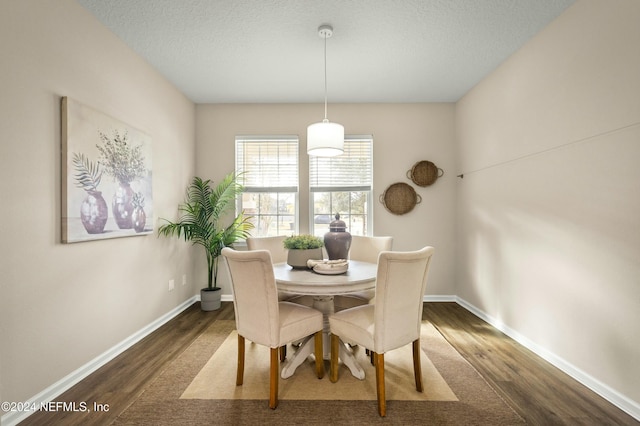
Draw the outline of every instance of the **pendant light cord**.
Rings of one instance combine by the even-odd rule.
[[[325,100],[324,111],[324,121],[328,121],[327,114],[327,36],[325,33],[324,38],[324,89],[325,95],[324,102]]]

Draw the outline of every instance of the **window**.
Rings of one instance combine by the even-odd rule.
[[[298,136],[276,136],[270,137],[236,136],[236,173],[244,173],[241,180],[246,189],[238,203],[238,208],[251,217],[255,227],[252,231],[252,236],[267,236],[290,235],[297,230],[298,203]]]
[[[310,222],[311,233],[320,237],[328,231],[329,223],[333,220],[336,213],[340,213],[340,219],[346,223],[348,232],[354,235],[372,235],[372,173],[373,169],[372,148],[373,142],[371,136],[345,136],[344,154],[334,157],[310,157],[309,171],[310,175],[310,210],[312,214]]]

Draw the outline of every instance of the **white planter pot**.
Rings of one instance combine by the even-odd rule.
[[[308,268],[307,264],[307,260],[311,259],[318,260],[323,260],[323,255],[322,248],[318,248],[314,249],[300,250],[294,249],[290,249],[288,252],[287,264],[296,269],[304,269]]]

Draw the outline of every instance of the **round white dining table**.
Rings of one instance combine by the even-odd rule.
[[[274,271],[276,282],[279,290],[288,293],[313,296],[313,307],[323,313],[324,320],[323,341],[323,349],[325,360],[330,358],[330,334],[328,316],[334,312],[333,296],[354,293],[375,288],[377,265],[373,263],[350,260],[348,269],[345,273],[333,275],[316,273],[311,269],[294,269],[286,263],[274,264]],[[283,365],[281,377],[285,379],[292,376],[297,368],[314,352],[314,338],[305,338],[297,350]],[[363,380],[365,376],[364,371],[342,341],[339,347],[339,358],[357,379]]]

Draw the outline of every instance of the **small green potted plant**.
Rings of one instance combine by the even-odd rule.
[[[287,262],[293,269],[304,269],[308,268],[307,261],[311,259],[318,260],[323,260],[323,253],[322,248],[324,245],[323,239],[319,237],[307,234],[303,234],[299,235],[293,235],[284,239],[283,243],[285,248],[289,250]]]
[[[173,222],[163,219],[166,223],[159,227],[158,235],[183,237],[185,241],[190,241],[195,245],[203,246],[206,255],[208,272],[208,286],[201,289],[201,306],[203,310],[215,310],[220,307],[221,293],[217,283],[219,257],[223,248],[241,239],[245,239],[250,236],[249,232],[254,226],[242,211],[226,227],[223,223],[224,216],[234,209],[236,197],[244,191],[244,187],[237,181],[239,175],[230,172],[215,188],[211,180],[204,180],[196,176],[187,190],[185,202],[178,207],[180,216],[177,222]]]

